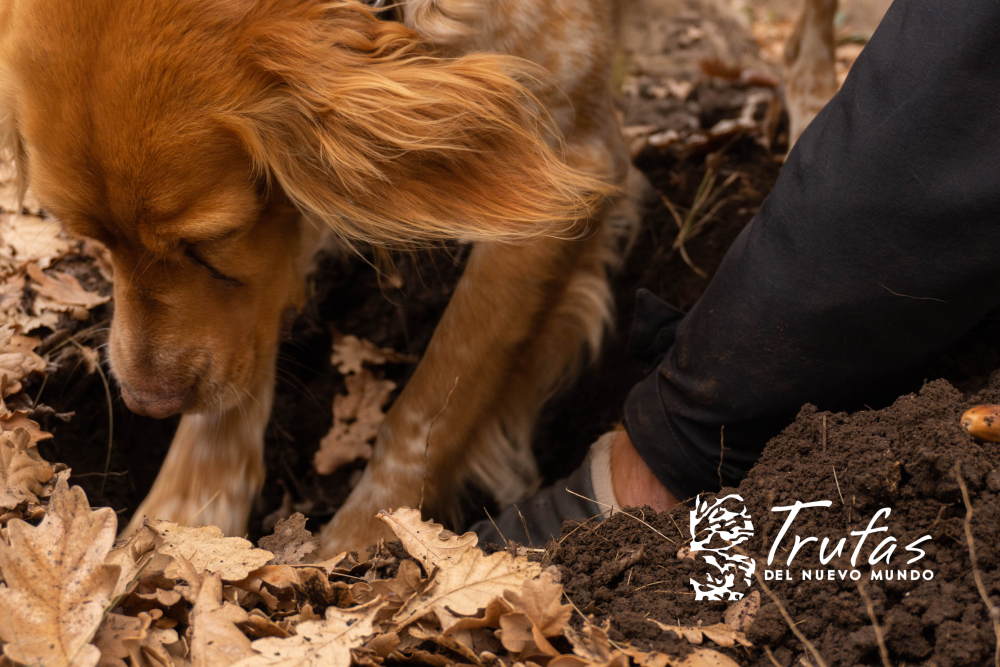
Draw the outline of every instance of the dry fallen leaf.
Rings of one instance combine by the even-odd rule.
[[[25,278],[23,274],[16,274],[9,277],[0,284],[0,314],[6,315],[8,313],[18,311],[21,307],[23,296],[23,290],[25,286]]]
[[[53,271],[46,273],[35,264],[29,264],[27,268],[28,275],[34,282],[32,286],[38,294],[34,308],[36,313],[46,310],[62,312],[71,312],[74,316],[79,318],[77,309],[83,309],[84,316],[86,311],[97,306],[110,301],[111,297],[86,291],[74,276],[60,271]]]
[[[561,635],[573,612],[572,605],[562,604],[563,586],[556,582],[551,572],[543,571],[539,578],[525,582],[520,594],[513,591],[506,591],[504,597],[510,604],[514,612],[500,618],[502,630],[501,640],[508,651],[523,652],[529,639],[538,650],[547,655],[559,655],[549,642],[548,638]],[[520,618],[527,622],[527,638],[512,637],[508,629],[520,628],[524,626]],[[521,648],[515,648],[510,644],[519,644]]]
[[[733,603],[727,610],[724,615],[724,624],[739,632],[745,633],[753,622],[760,607],[761,601],[761,597],[759,591],[753,591],[747,596],[740,600]]]
[[[5,432],[12,432],[18,428],[24,428],[29,434],[32,445],[44,440],[50,439],[54,436],[50,432],[43,431],[38,423],[28,418],[29,411],[25,410],[19,410],[5,417],[0,417],[0,431]]]
[[[106,563],[120,567],[120,576],[112,596],[116,599],[131,592],[137,583],[137,578],[145,566],[154,556],[157,548],[162,542],[156,532],[149,527],[144,525],[123,545],[111,551],[105,559]]]
[[[360,648],[375,632],[373,622],[380,609],[381,602],[377,600],[351,609],[328,608],[324,620],[303,622],[296,626],[296,635],[284,639],[271,637],[254,641],[251,646],[257,655],[241,660],[236,667],[349,667],[351,663],[351,649]]]
[[[390,617],[410,599],[415,595],[424,591],[429,584],[429,580],[422,578],[420,568],[415,561],[405,560],[400,562],[395,578],[390,580],[376,580],[369,582],[359,582],[352,587],[352,594],[357,601],[363,603],[379,598],[386,601],[382,612]]]
[[[0,567],[9,588],[0,589],[0,606],[6,613],[0,615],[0,639],[7,643],[3,647],[6,657],[21,663],[44,666],[89,667],[96,665],[101,652],[89,643],[99,626],[118,579],[119,569],[103,562],[113,543],[117,525],[115,512],[108,507],[91,511],[83,490],[78,487],[69,488],[64,481],[57,485],[44,519],[37,528],[16,519],[8,523],[9,545],[0,540]]]
[[[695,627],[689,626],[669,625],[650,619],[664,631],[671,631],[680,637],[695,645],[700,645],[706,638],[721,646],[731,647],[737,644],[749,648],[753,644],[748,640],[743,632],[736,631],[731,627],[723,623],[716,624],[709,626],[699,626]]]
[[[501,596],[508,590],[520,592],[525,582],[539,575],[541,567],[522,558],[517,558],[506,552],[498,552],[487,556],[477,548],[470,548],[456,561],[450,561],[432,571],[430,586],[407,601],[393,619],[401,628],[429,614],[436,616],[446,634],[463,618],[474,616],[494,599]]]
[[[373,452],[371,445],[385,416],[383,409],[397,384],[389,380],[377,379],[368,369],[359,369],[358,373],[345,377],[345,383],[348,393],[335,395],[333,406],[333,425],[327,435],[321,440],[319,448],[314,456],[314,467],[320,475],[330,474],[342,466],[358,459],[368,460]]]
[[[273,555],[272,565],[295,564],[301,563],[304,557],[318,548],[318,543],[309,531],[305,529],[306,517],[300,513],[296,513],[287,519],[279,520],[276,525],[273,534],[260,539],[259,546]]]
[[[357,374],[361,372],[364,364],[377,365],[383,365],[387,363],[412,363],[418,360],[416,356],[400,353],[388,348],[380,348],[370,341],[351,335],[344,335],[335,337],[331,362],[338,370],[343,375]]]
[[[5,213],[0,213],[0,258],[5,258],[16,266],[22,266],[30,262],[37,263],[41,269],[48,268],[53,261],[71,252],[71,242],[65,235],[59,223],[52,219],[44,219],[37,216]]]
[[[458,561],[464,553],[478,544],[478,536],[472,531],[459,536],[445,530],[440,524],[422,521],[420,511],[411,508],[403,507],[392,512],[380,511],[378,518],[388,525],[410,555],[418,560],[428,568]]]
[[[248,622],[248,613],[233,603],[223,600],[221,579],[218,573],[210,573],[203,576],[191,615],[191,654],[193,667],[226,667],[252,655],[250,640],[237,628],[236,624]]]
[[[175,523],[158,520],[150,520],[146,524],[154,530],[164,542],[159,552],[169,556],[179,555],[188,560],[199,575],[207,572],[220,574],[223,579],[233,581],[244,579],[252,571],[268,563],[273,556],[270,552],[256,548],[247,540],[236,537],[225,537],[221,529],[214,526],[206,526],[195,528],[180,526]],[[175,561],[165,571],[166,576],[172,578],[182,578],[179,564]]]
[[[34,352],[29,341],[34,341],[31,338],[14,334],[11,326],[0,327],[0,375],[7,376],[7,383],[2,392],[4,398],[20,391],[22,386],[20,381],[33,372],[42,372],[47,367],[44,359]]]
[[[612,650],[610,643],[604,630],[588,623],[578,632],[567,626],[564,630],[564,634],[573,647],[574,655],[567,655],[556,657],[549,663],[549,667],[628,667],[628,657],[620,652]]]
[[[54,477],[54,470],[49,463],[41,459],[27,429],[21,427],[11,431],[3,431],[0,435],[0,509],[13,510],[23,503],[38,503],[38,496],[43,493],[43,485]]]
[[[130,657],[132,667],[174,666],[174,662],[167,646],[178,641],[177,631],[152,626],[163,614],[158,610],[154,610],[150,613],[141,612],[135,617],[111,613],[103,622],[93,642],[101,651],[101,660],[97,667],[126,667],[125,659]]]

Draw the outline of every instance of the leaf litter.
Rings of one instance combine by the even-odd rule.
[[[47,494],[37,476],[13,488],[31,487],[39,504],[47,497],[44,515],[36,526],[17,518],[7,518],[0,546],[0,643],[4,657],[13,664],[70,667],[121,666],[220,667],[379,665],[389,663],[506,667],[555,664],[570,667],[645,665],[687,667],[734,664],[723,654],[699,646],[675,656],[612,642],[603,628],[585,617],[575,625],[558,570],[508,550],[485,553],[473,532],[455,536],[408,507],[378,515],[401,540],[393,546],[381,541],[361,560],[352,552],[324,561],[311,560],[316,545],[300,513],[279,523],[274,534],[261,540],[272,552],[240,538],[224,537],[216,527],[187,528],[151,519],[129,538],[115,543],[117,517],[110,508],[91,508],[81,487],[69,486],[66,471]],[[722,624],[703,629],[680,629],[695,644],[709,639],[727,645],[746,642],[741,633]],[[48,435],[21,424],[2,435],[16,440],[20,451]]]

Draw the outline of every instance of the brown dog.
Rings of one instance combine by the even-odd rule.
[[[624,176],[627,164],[610,102],[611,8],[605,0],[404,0],[397,9],[402,21],[385,21],[357,0],[0,0],[0,143],[15,156],[23,182],[70,231],[105,242],[114,257],[116,312],[110,336],[110,362],[129,408],[156,417],[184,413],[165,465],[131,527],[147,515],[186,523],[217,524],[230,534],[241,534],[263,479],[263,433],[270,414],[276,349],[282,329],[302,305],[309,260],[325,233],[345,242],[407,247],[457,237],[478,243],[421,364],[386,418],[364,477],[322,536],[324,553],[369,545],[382,534],[375,516],[378,509],[418,504],[426,477],[425,508],[440,515],[464,482],[476,479],[506,503],[530,491],[538,476],[528,446],[533,420],[554,386],[601,337],[610,307],[605,275],[607,195]],[[430,423],[458,380],[458,389],[437,421],[426,456]]]

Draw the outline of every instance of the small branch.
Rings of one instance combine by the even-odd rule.
[[[724,442],[724,425],[722,425],[720,429],[720,455],[718,469],[718,475],[720,491],[723,487],[723,483],[721,471],[723,463],[724,451],[725,451]]]
[[[837,489],[843,506],[846,506],[839,484],[839,482],[837,478],[835,466],[832,466],[833,473]]]
[[[777,660],[768,646],[764,646],[765,653],[771,662],[775,667],[783,667]]]
[[[1000,609],[991,603],[982,580],[981,574],[978,567],[974,540],[971,528],[973,509],[967,487],[960,471],[960,463],[956,463],[954,470],[955,475],[959,484],[966,509],[966,515],[964,523],[964,529],[967,539],[974,579],[978,591],[988,610],[988,615],[992,621],[994,631],[996,639],[996,645],[994,657],[994,667],[1000,667]]]
[[[775,603],[786,623],[794,635],[812,654],[816,661],[819,667],[828,667],[820,654],[816,648],[797,627],[787,610],[780,600],[770,589],[766,584],[760,573],[760,567],[754,567],[754,574],[758,582],[770,599]],[[734,549],[743,556],[748,556],[739,546]],[[755,563],[758,564],[756,558],[754,558]]]
[[[659,531],[643,520],[635,516],[621,510],[619,510],[618,513],[629,517],[650,529],[652,531],[673,545],[677,543]],[[590,501],[602,506],[610,508],[608,511],[613,511],[613,506],[608,505],[582,495],[567,488],[565,490],[569,493],[576,496]]]
[[[868,614],[874,629],[882,662],[884,667],[892,667],[882,631],[878,623],[872,601],[865,590],[862,582],[858,579],[857,586],[866,606]]]

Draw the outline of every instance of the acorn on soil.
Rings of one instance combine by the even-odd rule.
[[[971,408],[963,414],[960,423],[972,436],[980,440],[991,442],[1000,442],[1000,405],[990,404],[985,404]]]

